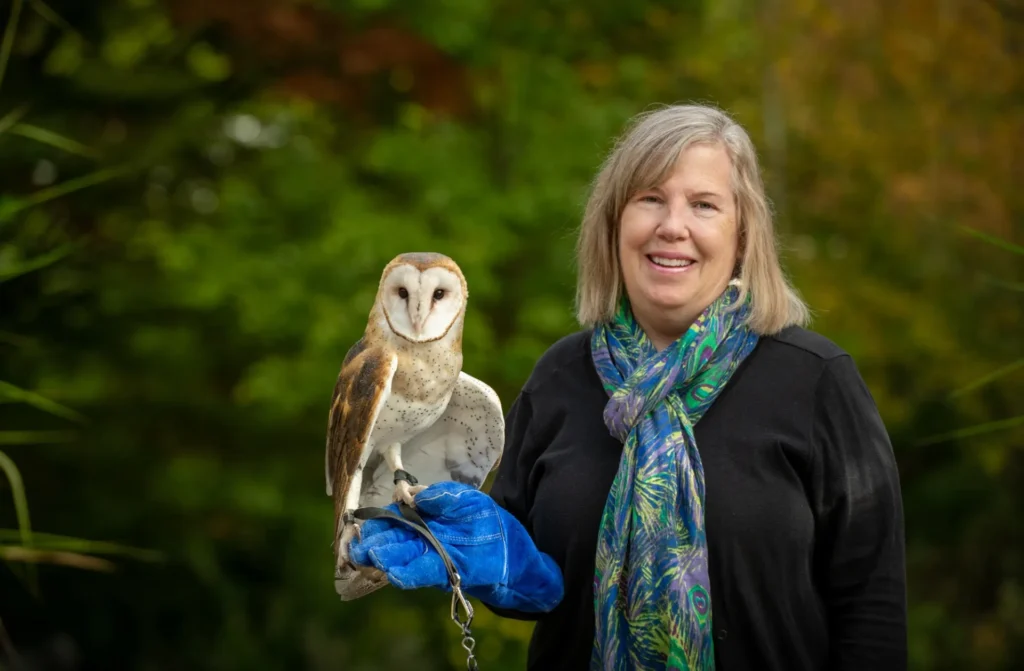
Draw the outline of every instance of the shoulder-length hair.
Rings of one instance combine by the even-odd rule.
[[[746,131],[721,110],[703,105],[672,105],[636,115],[617,142],[594,179],[579,230],[577,245],[577,275],[576,316],[581,325],[589,327],[612,319],[624,291],[618,256],[619,221],[624,208],[634,194],[662,183],[671,172],[681,151],[693,144],[716,144],[725,148],[732,165],[732,185],[737,215],[741,257],[736,276],[743,291],[750,293],[751,309],[747,323],[752,330],[763,335],[776,333],[787,326],[806,324],[810,315],[807,307],[787,280],[780,263],[772,215],[766,196],[754,146]]]

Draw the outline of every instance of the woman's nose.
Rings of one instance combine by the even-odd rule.
[[[667,240],[673,240],[687,237],[689,234],[689,228],[688,213],[685,207],[673,205],[665,209],[663,219],[660,221],[656,231],[658,235]]]

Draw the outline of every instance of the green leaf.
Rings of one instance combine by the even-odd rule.
[[[978,435],[1009,429],[1017,426],[1024,425],[1024,414],[1013,418],[994,421],[960,429],[953,431],[928,437],[916,442],[915,445],[920,446],[924,446],[961,439]]]
[[[1006,365],[956,390],[950,394],[950,398],[954,398],[960,396],[990,383],[995,380],[1008,374],[1023,366],[1024,366],[1024,357],[1016,361]]]
[[[37,126],[20,123],[12,127],[10,132],[63,150],[69,153],[75,154],[89,158],[100,158],[100,152],[70,138]]]
[[[18,535],[21,545],[27,548],[32,548],[33,542],[28,503],[20,473],[15,463],[4,452],[0,451],[0,468],[4,473],[10,485],[18,524]],[[27,570],[30,587],[35,591],[35,573],[34,568],[30,566]]]
[[[978,230],[967,226],[962,225],[958,228],[966,233],[1007,251],[1017,254],[1024,255],[1024,247],[1011,243],[1000,238]]]
[[[87,419],[79,413],[33,392],[22,389],[6,382],[0,381],[0,398],[4,398],[18,402],[23,402],[36,408],[67,419],[84,423]]]
[[[7,268],[0,267],[0,282],[6,281],[19,276],[45,267],[51,265],[68,254],[72,249],[72,245],[66,245],[45,254]]]

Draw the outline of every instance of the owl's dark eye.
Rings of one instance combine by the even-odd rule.
[[[446,292],[442,289],[437,289],[433,294],[433,300],[438,301],[444,298]]]
[[[401,286],[398,290],[398,294],[400,298],[404,300],[408,298],[409,294],[406,288]]]

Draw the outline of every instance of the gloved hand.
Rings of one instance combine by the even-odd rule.
[[[467,485],[445,480],[432,485],[415,496],[416,510],[449,555],[461,578],[463,592],[496,607],[531,612],[548,612],[562,600],[563,586],[561,571],[551,557],[539,551],[523,526],[510,514],[495,503],[487,494]],[[447,572],[440,555],[419,533],[387,518],[368,520],[362,524],[359,536],[350,543],[350,559],[355,563],[376,568],[384,572],[391,583],[403,590],[430,586],[450,591]],[[397,503],[386,508],[398,513]]]

